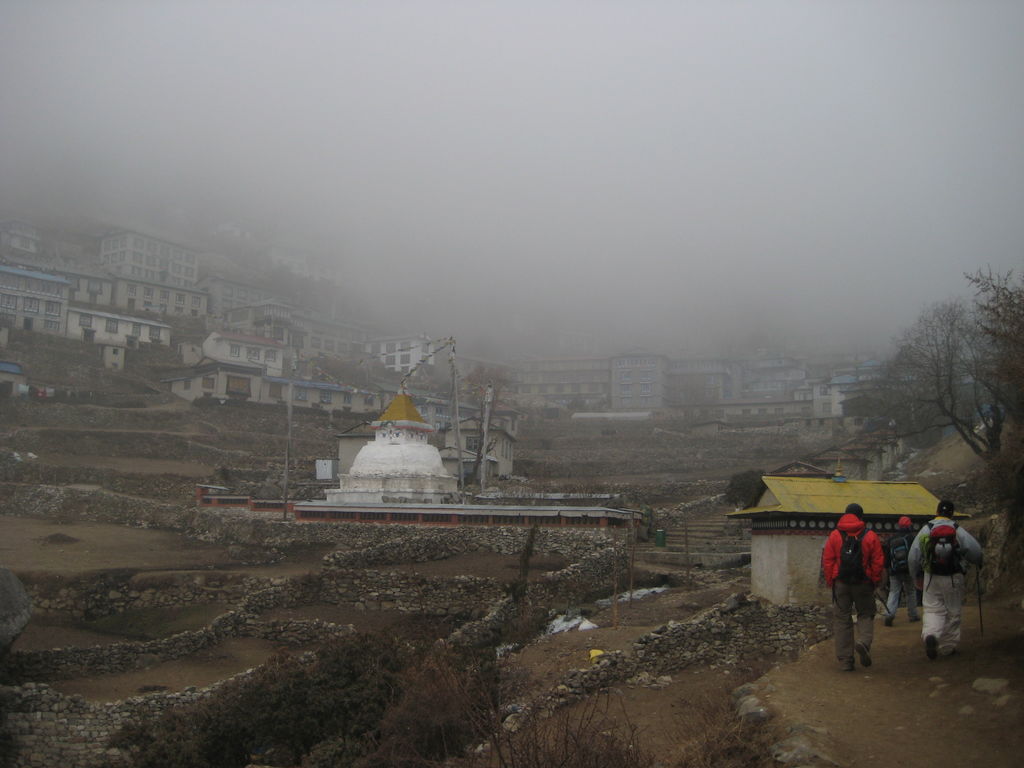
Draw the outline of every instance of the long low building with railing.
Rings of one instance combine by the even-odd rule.
[[[473,505],[447,504],[407,504],[403,503],[330,505],[317,502],[297,502],[289,505],[297,522],[360,522],[433,525],[523,525],[589,527],[621,527],[635,525],[641,516],[639,512],[601,507]]]
[[[565,506],[426,504],[398,503],[327,504],[321,501],[305,501],[289,502],[279,499],[257,499],[247,495],[235,494],[220,486],[201,484],[196,486],[195,502],[199,507],[247,510],[257,516],[273,513],[285,513],[285,518],[300,522],[361,522],[382,524],[531,526],[562,527],[591,527],[610,528],[636,526],[643,517],[639,511],[601,507]]]

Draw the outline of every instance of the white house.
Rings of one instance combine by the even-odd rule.
[[[487,458],[489,462],[488,474],[492,476],[505,477],[513,474],[515,437],[510,429],[506,427],[504,419],[493,419],[489,427],[487,436],[488,442]],[[464,462],[469,455],[473,461],[481,446],[482,435],[480,418],[471,418],[460,421],[459,435]],[[455,432],[452,428],[445,433],[445,445],[441,455],[454,465],[459,460],[455,445]]]
[[[169,346],[170,342],[171,329],[169,325],[149,319],[98,311],[92,308],[68,307],[67,337],[78,338],[87,342],[126,348],[137,348],[139,344],[146,343]]]
[[[372,339],[364,343],[366,353],[378,359],[385,367],[396,372],[407,373],[414,366],[421,364],[431,366],[435,365],[434,354],[435,350],[433,342],[425,335],[414,335],[396,336]]]
[[[273,376],[281,376],[285,372],[286,358],[289,350],[283,343],[269,338],[225,331],[218,331],[210,334],[202,343],[202,356],[208,359],[223,362],[261,366],[266,374]]]

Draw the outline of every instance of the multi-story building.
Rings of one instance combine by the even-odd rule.
[[[207,313],[207,294],[201,288],[173,287],[163,284],[128,278],[115,277],[113,305],[130,311],[141,310],[170,315],[179,315],[195,317],[204,317]]]
[[[254,366],[262,366],[264,373],[273,376],[281,376],[286,370],[290,370],[290,353],[283,343],[268,338],[224,331],[211,333],[204,341],[201,348],[202,356],[210,360]]]
[[[68,280],[54,275],[6,266],[0,266],[0,319],[10,326],[26,330],[63,335],[66,327]]]
[[[610,364],[608,358],[595,357],[579,358],[570,357],[541,359],[524,361],[512,370],[513,381],[509,394],[519,403],[525,406],[569,406],[575,403],[587,408],[607,408],[610,403]]]
[[[615,356],[610,359],[611,377],[610,405],[612,410],[646,410],[663,408],[670,404],[668,385],[669,360],[666,356],[650,353],[636,353]]]
[[[668,374],[672,402],[681,406],[691,404],[713,403],[737,397],[742,390],[743,374],[743,365],[738,361],[725,358],[702,357],[677,359],[671,361]]]
[[[95,268],[91,269],[83,266],[65,267],[58,269],[58,274],[69,281],[69,301],[74,303],[95,306],[113,307],[116,278]]]
[[[109,271],[119,276],[152,283],[183,288],[195,288],[198,278],[199,252],[183,245],[130,230],[116,230],[102,237],[100,244],[99,263]]]
[[[293,316],[298,328],[302,330],[302,344],[299,352],[310,357],[319,354],[335,355],[339,357],[354,357],[361,356],[364,348],[366,333],[363,328],[355,324],[335,319],[309,310],[304,309],[296,312]]]
[[[211,274],[201,279],[198,286],[206,291],[208,295],[208,306],[210,314],[224,316],[233,309],[252,305],[272,300],[276,297],[271,291],[257,286],[249,282],[217,274]]]
[[[308,310],[300,310],[282,302],[274,301],[265,301],[253,305],[231,309],[225,315],[225,323],[229,329],[273,339],[294,350],[299,356],[310,357],[320,354],[332,354],[344,357],[359,352],[362,348],[365,333],[358,325],[335,320]]]
[[[364,352],[377,359],[387,368],[395,372],[408,373],[413,366],[420,365],[432,367],[435,363],[434,356],[436,350],[434,341],[424,334],[414,335],[404,335],[374,338],[364,342]]]
[[[272,376],[265,372],[263,366],[215,361],[201,364],[172,377],[163,379],[172,393],[189,401],[206,398],[268,404],[286,404],[290,400],[295,407],[350,413],[377,413],[382,406],[379,394],[332,382]]]
[[[224,315],[224,322],[229,329],[243,333],[272,339],[292,348],[301,347],[303,342],[303,333],[293,318],[294,308],[286,303],[270,300],[231,309]]]
[[[743,361],[744,376],[741,396],[749,398],[760,397],[788,397],[797,389],[801,387],[807,376],[806,367],[802,362],[790,357],[757,357]]]
[[[23,222],[15,221],[7,221],[0,225],[0,248],[6,256],[16,259],[22,256],[34,257],[42,251],[40,232],[36,228]]]
[[[124,315],[71,305],[67,311],[68,320],[67,337],[80,339],[85,342],[127,348],[135,348],[144,343],[170,346],[171,326],[150,319]]]

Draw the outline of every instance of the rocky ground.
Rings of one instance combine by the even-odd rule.
[[[837,672],[829,643],[821,643],[797,659],[765,655],[730,666],[685,668],[660,679],[613,686],[610,694],[622,721],[637,725],[644,745],[669,766],[700,725],[700,712],[732,709],[732,691],[743,684],[770,716],[765,725],[780,755],[795,765],[827,764],[826,757],[843,766],[1017,765],[1024,746],[1019,726],[1024,720],[1024,609],[1020,594],[993,592],[984,607],[985,635],[981,634],[976,606],[966,612],[963,655],[931,663],[923,656],[915,624],[876,629],[875,665],[851,674]],[[0,448],[35,454],[39,469],[3,468],[11,481],[98,485],[114,493],[177,498],[198,479],[216,482],[227,473],[254,485],[272,475],[277,443],[266,436],[282,434],[280,414],[254,410],[243,422],[229,410],[207,412],[153,393],[136,378],[122,381],[120,391],[136,408],[91,404],[20,404],[4,411]],[[554,425],[550,434],[525,432],[521,444],[524,466],[542,467],[548,482],[575,489],[609,487],[667,507],[721,491],[724,479],[733,472],[782,464],[815,448],[791,435],[696,440],[664,429],[655,437],[649,426],[625,425],[609,436],[591,428],[568,434],[565,425]],[[4,517],[0,519],[0,562],[16,570],[68,574],[102,568],[189,569],[246,569],[228,552],[155,531]],[[515,652],[512,661],[524,670],[526,684],[540,693],[570,671],[589,666],[591,650],[627,650],[638,637],[669,621],[683,621],[749,585],[744,569],[700,573],[691,583],[686,573],[659,566],[671,588],[624,606],[587,608],[595,629],[548,635]],[[101,680],[62,681],[65,690],[102,701],[146,691],[204,685],[260,662],[276,649],[260,640],[238,639],[188,659]],[[905,473],[938,494],[969,498],[963,478],[978,468],[978,460],[953,442],[908,460]],[[87,626],[32,624],[21,641],[22,647],[99,642],[114,635]],[[475,574],[509,580],[518,563],[485,557],[408,566],[432,575]],[[335,606],[308,606],[291,618],[321,616],[368,631],[383,631],[406,616],[384,612],[339,612]],[[304,423],[304,461],[330,449],[334,425],[318,414]],[[317,567],[322,551],[297,554],[276,565],[250,568],[264,575],[295,575]],[[106,373],[87,381],[103,386]],[[75,366],[62,376],[73,382]],[[154,372],[167,361],[153,361]],[[559,566],[537,561],[537,568]]]

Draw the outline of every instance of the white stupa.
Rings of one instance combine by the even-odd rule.
[[[326,491],[327,503],[337,505],[396,502],[440,504],[452,502],[457,492],[457,479],[445,470],[438,449],[427,441],[427,436],[436,430],[421,417],[408,394],[402,392],[397,395],[378,419],[371,424],[376,438],[361,449],[355,458],[348,474],[341,475],[339,488]]]

